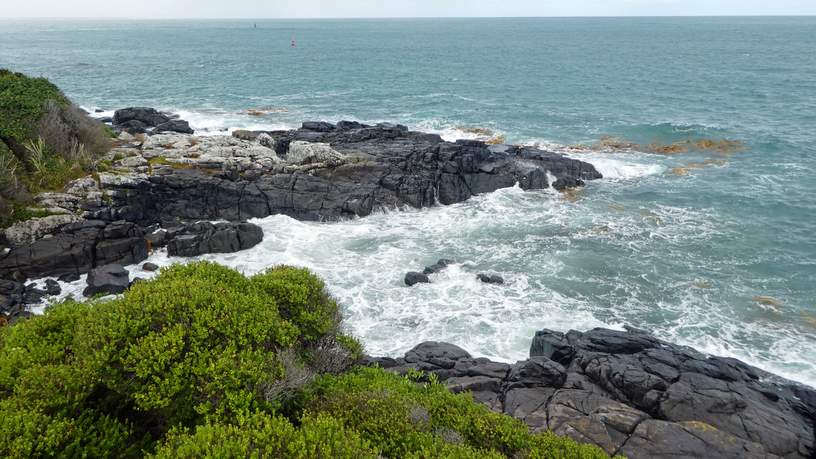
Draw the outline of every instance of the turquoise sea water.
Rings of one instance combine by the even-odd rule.
[[[511,143],[537,143],[594,163],[606,177],[575,196],[509,189],[446,208],[381,213],[370,218],[337,223],[302,223],[278,216],[263,219],[266,241],[248,253],[210,258],[252,272],[280,262],[306,265],[323,275],[347,312],[348,324],[373,353],[399,354],[425,338],[458,343],[476,354],[508,360],[524,357],[534,330],[546,327],[560,329],[632,325],[712,353],[734,356],[796,380],[816,384],[816,18],[624,18],[618,19],[537,19],[261,21],[155,22],[0,21],[0,66],[50,78],[81,106],[108,110],[130,105],[148,105],[179,112],[201,131],[217,135],[221,129],[293,126],[305,119],[394,121],[451,138],[502,135]],[[462,262],[427,286],[411,289],[401,286],[402,275],[444,256]],[[506,288],[490,288],[472,279],[481,270],[496,270],[511,282]],[[651,144],[680,146],[691,151],[672,155],[649,153]],[[617,139],[589,149],[608,135]],[[262,110],[262,117],[246,114],[249,109]]]

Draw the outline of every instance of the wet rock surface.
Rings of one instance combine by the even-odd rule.
[[[263,240],[263,231],[259,226],[248,223],[217,223],[201,222],[167,230],[168,255],[175,256],[191,257],[209,253],[231,253],[252,248]]]
[[[597,444],[610,454],[621,454],[631,458],[770,458],[774,457],[809,458],[814,456],[814,419],[816,415],[816,390],[780,378],[734,359],[708,356],[691,349],[661,341],[643,332],[596,329],[585,333],[572,331],[566,334],[545,330],[537,333],[532,344],[530,359],[513,365],[476,358],[454,345],[442,343],[423,343],[399,359],[373,358],[368,361],[400,374],[415,369],[432,373],[455,392],[470,391],[475,399],[525,422],[535,431],[551,430],[579,441]]]
[[[430,279],[427,274],[416,272],[409,272],[405,275],[404,282],[407,287],[412,287],[418,284],[425,283],[430,283]]]
[[[120,294],[125,292],[130,286],[129,272],[122,266],[117,264],[110,264],[93,269],[88,275],[87,282],[87,286],[83,292],[84,297],[91,297],[97,295],[101,295]]]
[[[497,274],[483,273],[477,274],[477,279],[484,283],[494,285],[502,285],[506,282],[503,277]]]

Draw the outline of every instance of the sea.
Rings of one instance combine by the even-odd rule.
[[[337,222],[300,222],[282,215],[256,220],[266,234],[262,244],[244,253],[202,256],[251,274],[281,263],[308,267],[321,276],[342,307],[348,331],[362,340],[369,354],[397,356],[425,340],[453,342],[475,355],[506,361],[526,358],[534,331],[634,327],[711,354],[734,357],[795,381],[816,385],[816,17],[697,17],[693,18],[579,18],[185,21],[0,20],[0,66],[53,80],[74,101],[100,117],[124,106],[150,106],[180,114],[202,135],[227,135],[235,129],[291,129],[304,120],[396,122],[452,140],[463,138],[539,146],[593,163],[605,178],[568,193],[503,189],[459,204],[421,209],[381,209],[372,216]],[[458,261],[427,285],[405,288],[402,276],[444,258]],[[501,274],[508,282],[500,287],[483,284],[475,278],[480,271]],[[158,252],[150,260],[162,265],[186,261]],[[68,293],[81,290],[81,282],[65,286]],[[133,265],[133,276],[150,276]]]

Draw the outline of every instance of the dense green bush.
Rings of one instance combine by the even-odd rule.
[[[31,78],[19,73],[14,73],[6,69],[0,69],[0,139],[15,139],[19,142],[35,137],[37,124],[44,114],[46,102],[53,101],[62,106],[67,106],[69,102],[57,87],[44,78]]]
[[[330,417],[320,416],[316,417],[306,416],[301,419],[297,428],[285,418],[258,413],[248,420],[237,425],[223,424],[210,424],[198,427],[193,434],[171,433],[168,439],[156,454],[155,458],[166,459],[174,459],[212,457],[233,458],[243,457],[252,458],[343,459],[376,459],[378,456],[373,448],[354,431],[346,428],[341,421]]]
[[[83,176],[92,170],[95,160],[110,149],[110,136],[104,125],[94,120],[67,99],[57,87],[44,78],[32,78],[0,68],[0,212],[4,213],[0,221],[0,227],[5,227],[26,217],[24,213],[13,213],[16,203],[25,205],[30,202],[30,194],[45,190],[59,190],[70,181]]]
[[[347,371],[363,351],[357,341],[340,333],[338,308],[319,279],[304,269],[278,267],[250,278],[214,263],[201,262],[167,268],[153,281],[137,283],[121,298],[87,304],[68,302],[50,307],[45,314],[0,329],[0,452],[0,457],[141,457],[154,454],[161,458],[238,457],[601,457],[601,451],[550,435],[530,435],[522,423],[492,412],[463,395],[453,395],[440,384],[413,381],[370,368]]]

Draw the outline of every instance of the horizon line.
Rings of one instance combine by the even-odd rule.
[[[763,18],[780,17],[799,18],[816,17],[816,14],[723,14],[719,15],[703,14],[671,15],[562,15],[540,16],[349,16],[303,17],[298,16],[278,17],[148,17],[133,16],[127,17],[110,16],[102,17],[78,16],[74,17],[70,16],[55,17],[39,16],[0,17],[0,20],[151,20],[162,21],[211,20],[216,21],[221,20],[225,21],[236,20],[258,21],[277,20],[384,20],[407,19],[571,19],[592,18],[601,19],[605,18],[612,19],[635,18]]]

